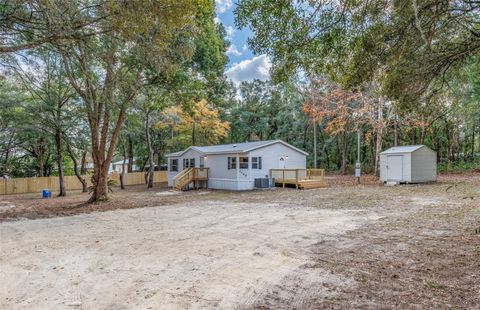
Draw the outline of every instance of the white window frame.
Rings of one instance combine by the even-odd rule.
[[[249,160],[248,160],[249,158],[245,156],[241,156],[243,157],[239,157],[239,168],[242,169],[248,169],[249,167]]]
[[[170,171],[173,172],[178,172],[178,158],[176,159],[170,159]],[[176,162],[176,164],[172,164],[175,162]],[[175,170],[172,168],[175,167]]]
[[[252,157],[252,164],[251,162],[252,169],[258,169],[258,170],[262,169],[261,162],[261,157]]]
[[[228,170],[234,169],[236,170],[237,168],[236,157],[227,157],[227,164]]]

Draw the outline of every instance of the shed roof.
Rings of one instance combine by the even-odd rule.
[[[426,147],[423,145],[411,145],[407,146],[398,146],[392,147],[380,153],[382,154],[386,154],[403,153],[411,153],[423,147]]]
[[[305,155],[308,155],[308,153],[289,144],[281,140],[278,139],[276,140],[256,141],[240,143],[228,144],[208,146],[192,146],[182,151],[169,154],[165,155],[168,157],[176,157],[180,156],[188,150],[192,149],[199,152],[204,154],[243,153],[247,152],[276,143],[280,143],[297,151]]]

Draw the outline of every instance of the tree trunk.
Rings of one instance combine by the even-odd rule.
[[[316,170],[317,166],[317,125],[314,119],[313,124],[313,161],[313,166]]]
[[[46,152],[43,138],[41,138],[37,141],[37,145],[35,147],[35,153],[37,158],[38,164],[38,169],[39,177],[44,177],[45,175],[45,152]]]
[[[146,114],[145,125],[146,141],[147,141],[149,168],[147,176],[147,188],[151,188],[153,187],[154,175],[154,151],[153,151],[151,135],[150,128],[150,112],[149,110]]]
[[[195,143],[195,122],[193,122],[192,127],[192,144],[194,147]]]
[[[82,166],[80,170],[80,172],[78,168],[78,162],[69,142],[67,140],[66,142],[67,150],[71,159],[72,159],[74,167],[74,172],[78,180],[81,182],[82,186],[82,192],[87,192],[88,190],[86,179],[82,176],[87,172],[82,173],[82,171],[85,171],[85,163],[86,152],[84,151],[82,155]]]
[[[83,151],[82,154],[81,162],[80,173],[82,175],[86,175],[87,171],[86,164],[86,159],[87,151]]]
[[[133,164],[134,160],[133,149],[133,140],[131,134],[128,134],[128,173],[132,173],[133,171]]]
[[[394,122],[394,146],[398,146],[398,130],[397,115],[395,115]]]
[[[347,134],[345,130],[342,134],[342,155],[341,170],[341,174],[345,175],[346,173],[347,162],[348,154],[348,145]]]
[[[125,188],[124,181],[126,161],[127,159],[124,153],[124,157],[122,165],[122,171],[120,175],[119,174],[120,183],[120,187],[123,191]]]
[[[378,107],[377,128],[375,152],[374,170],[374,174],[379,177],[380,152],[381,154],[383,139],[383,133],[384,123],[383,114],[384,104],[384,100],[383,98],[379,98],[378,103]]]
[[[125,172],[128,168],[126,170],[127,160],[127,154],[124,141],[125,140],[121,139],[122,155],[123,157],[122,168],[121,172],[119,176],[120,183],[120,187],[123,191],[125,189],[124,180]]]
[[[322,149],[324,154],[325,162],[327,171],[329,168],[330,170],[330,155],[327,147],[325,147],[326,144],[324,134],[323,135],[321,131],[320,134],[320,140],[321,145],[323,145]]]
[[[105,107],[103,115],[102,127],[100,131],[100,121],[94,119],[90,120],[91,125],[92,153],[92,157],[94,162],[93,189],[92,195],[89,201],[90,203],[95,202],[102,202],[108,200],[108,175],[109,169],[113,156],[117,140],[119,136],[122,125],[125,119],[125,110],[121,110],[116,121],[115,126],[109,141],[108,150],[106,145],[107,143],[109,128],[110,111]]]
[[[416,145],[417,143],[417,128],[415,125],[412,129],[412,145]]]
[[[90,203],[95,202],[100,202],[108,200],[108,169],[109,165],[102,165],[102,166],[94,169],[94,174],[92,178],[93,188],[92,195],[89,200]]]
[[[448,121],[445,121],[445,127],[447,142],[447,171],[451,170],[451,165],[453,161],[453,134],[451,129],[450,128]]]
[[[303,149],[306,149],[307,147],[307,137],[309,126],[308,122],[307,121],[304,127],[303,137],[303,141],[302,145]]]
[[[476,128],[475,123],[473,120],[472,127],[472,137],[471,144],[472,142],[471,149],[471,160],[474,161],[475,159],[475,132]]]
[[[62,139],[61,132],[60,128],[56,128],[55,131],[55,138],[56,154],[56,158],[58,170],[59,184],[59,192],[58,196],[61,197],[66,196],[65,182],[64,178],[64,174],[63,159],[61,147],[62,146],[61,139]]]
[[[422,115],[421,121],[422,119],[421,126],[421,131],[420,144],[424,145],[423,144],[425,143],[426,131],[427,128],[424,120],[424,116]]]

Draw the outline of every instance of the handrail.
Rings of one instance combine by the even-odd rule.
[[[180,188],[184,186],[185,185],[181,185],[187,180],[190,179],[190,174],[193,170],[193,168],[187,168],[185,169],[175,176],[174,175],[173,182],[173,187],[175,188],[180,187]]]
[[[270,169],[269,173],[270,177],[274,177],[278,180],[286,180],[285,175],[287,174],[287,179],[295,179],[296,182],[303,180],[324,180],[325,170],[323,169],[282,169],[276,168],[278,169]]]
[[[205,168],[191,167],[192,168],[187,168],[182,171],[175,176],[173,178],[173,188],[178,189],[180,189],[188,185],[193,181],[198,180],[208,180],[209,174],[209,168]]]

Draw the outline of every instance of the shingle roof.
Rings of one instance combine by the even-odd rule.
[[[404,153],[410,153],[415,151],[425,146],[423,145],[411,145],[407,146],[398,146],[392,147],[380,153],[383,154]]]
[[[170,157],[176,157],[180,156],[189,149],[193,149],[201,153],[207,154],[228,153],[243,153],[272,144],[277,143],[281,143],[306,155],[307,153],[281,140],[267,140],[265,141],[256,141],[240,143],[208,146],[192,146],[183,151],[172,153],[165,156]]]

